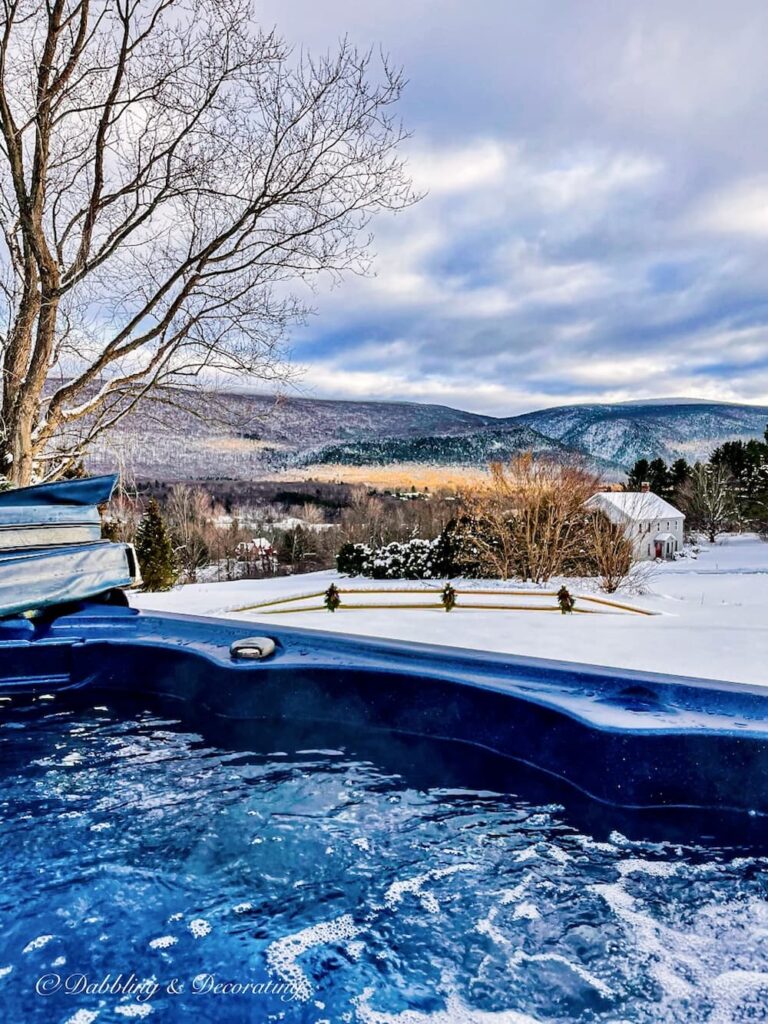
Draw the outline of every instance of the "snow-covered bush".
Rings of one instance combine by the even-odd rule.
[[[455,575],[455,567],[451,540],[445,532],[433,540],[414,538],[405,542],[394,542],[375,549],[363,544],[344,544],[337,556],[337,570],[346,575],[358,575],[379,579],[435,579]]]
[[[336,557],[336,566],[339,573],[350,576],[370,575],[371,559],[373,552],[368,545],[357,543],[345,543],[340,549]]]

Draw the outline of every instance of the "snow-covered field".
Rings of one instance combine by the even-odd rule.
[[[133,594],[131,600],[136,607],[227,617],[261,623],[259,631],[267,632],[281,625],[415,641],[708,678],[741,681],[768,687],[768,545],[749,535],[722,537],[715,546],[704,546],[698,558],[654,566],[644,594],[617,595],[619,600],[659,613],[650,617],[626,614],[563,615],[521,611],[485,611],[457,608],[449,614],[437,609],[316,611],[272,614],[236,611],[248,604],[325,590],[332,581],[353,588],[442,586],[436,580],[428,584],[341,578],[332,571],[266,580],[190,585],[159,594]],[[505,586],[520,589],[520,584],[469,580],[461,587],[482,588]],[[572,591],[586,593],[587,588],[574,580]],[[409,601],[408,596],[392,595],[392,601]],[[365,600],[382,601],[380,595]]]

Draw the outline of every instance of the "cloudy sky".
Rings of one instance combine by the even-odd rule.
[[[415,183],[429,195],[413,209],[375,223],[376,277],[355,278],[314,298],[317,315],[294,334],[294,357],[306,367],[304,390],[321,397],[427,400],[500,416],[563,403],[682,396],[768,403],[768,4],[761,0],[264,0],[259,6],[265,24],[275,24],[289,41],[315,49],[330,47],[345,33],[359,45],[380,44],[405,69],[409,82],[400,112],[413,135],[407,150]]]

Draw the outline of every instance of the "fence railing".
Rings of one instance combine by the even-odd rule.
[[[441,597],[442,591],[434,588],[399,587],[383,588],[337,588],[336,592],[341,599],[335,611],[376,610],[446,610]],[[516,611],[558,613],[563,611],[557,601],[558,591],[507,589],[464,589],[454,588],[455,600],[451,610]],[[257,612],[265,614],[288,614],[329,610],[324,602],[328,591],[318,591],[258,602],[232,609],[236,613]],[[653,616],[659,613],[610,599],[589,594],[573,594],[576,603],[572,610],[576,614],[635,614],[643,616]],[[434,596],[435,602],[364,602],[343,600],[346,597],[364,595],[395,595]],[[502,598],[523,597],[527,599],[553,599],[553,603],[499,603],[466,601],[465,598],[492,596]],[[302,602],[319,600],[324,603],[294,606]],[[583,602],[590,607],[579,607]]]

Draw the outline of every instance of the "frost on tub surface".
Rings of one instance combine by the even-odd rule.
[[[768,1002],[767,843],[740,840],[728,823],[677,814],[664,821],[599,808],[537,773],[480,755],[457,772],[450,748],[384,736],[315,735],[291,729],[181,724],[168,716],[100,704],[73,710],[17,710],[1,720],[3,865],[5,877],[0,938],[0,989],[8,1018],[26,1021],[106,1021],[144,1017],[173,1022],[201,1017],[229,1021],[338,1021],[377,1024],[500,1024],[557,1021],[726,1022],[756,1020]],[[33,993],[36,978],[60,978],[60,988],[43,997]],[[115,992],[65,991],[64,985],[101,984],[107,976]]]

